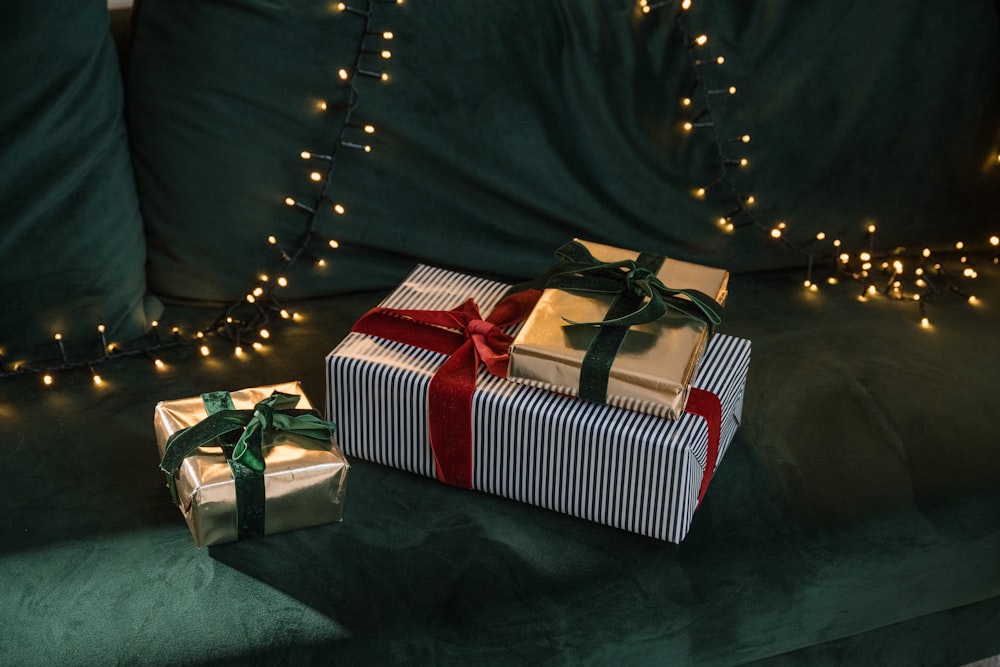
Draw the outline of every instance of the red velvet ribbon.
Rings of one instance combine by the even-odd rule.
[[[700,505],[716,469],[720,444],[722,411],[719,397],[711,392],[699,388],[691,387],[684,412],[705,418],[708,430],[708,441],[706,457],[706,465],[698,497],[698,504]]]
[[[472,488],[472,401],[479,364],[483,363],[491,374],[505,379],[509,363],[508,351],[513,338],[501,330],[525,319],[540,295],[539,290],[526,290],[509,295],[498,304],[487,318],[483,319],[474,301],[470,299],[455,309],[448,311],[375,308],[360,318],[352,328],[354,332],[376,336],[450,356],[431,379],[428,398],[428,416],[430,441],[439,480],[462,488]]]

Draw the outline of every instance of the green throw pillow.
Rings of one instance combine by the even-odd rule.
[[[12,0],[0,5],[0,85],[3,101],[0,107],[0,207],[3,213],[3,230],[0,234],[0,304],[0,343],[8,369],[20,362],[35,363],[59,356],[53,336],[60,333],[67,349],[93,358],[101,355],[100,324],[108,341],[122,341],[141,335],[160,304],[145,297],[145,243],[124,125],[122,83],[103,0],[64,0],[40,3],[35,0]]]
[[[880,247],[986,238],[985,212],[1000,202],[984,166],[999,116],[996,11],[986,2],[925,6],[896,0],[886,3],[847,2],[820,9],[798,3],[695,3],[686,16],[688,34],[678,29],[677,2],[644,15],[632,0],[506,0],[502,2],[346,2],[346,12],[327,0],[143,0],[138,7],[129,80],[130,118],[138,181],[150,238],[150,280],[154,290],[173,297],[226,301],[246,295],[262,272],[273,276],[306,232],[307,209],[282,204],[287,196],[313,208],[323,187],[308,176],[327,162],[299,158],[300,151],[337,155],[309,249],[288,274],[288,298],[388,286],[416,261],[516,278],[537,273],[550,264],[552,251],[573,235],[740,270],[803,266],[806,257],[768,234],[784,221],[783,238],[796,247],[823,231],[853,244],[875,222]],[[349,89],[337,72],[350,67],[362,43],[361,69],[390,79],[353,74],[358,95],[348,131],[340,133]],[[733,209],[733,195],[757,200],[750,213],[758,225],[725,233],[716,221]],[[698,198],[692,192],[717,180],[719,138],[726,160],[750,159],[747,166],[728,165],[734,177]],[[706,87],[694,89],[690,58],[713,62],[722,54],[726,64],[700,68]],[[712,117],[699,117],[704,90],[711,90]],[[688,51],[688,41],[705,32],[709,43]],[[372,147],[371,154],[344,146],[339,140]]]

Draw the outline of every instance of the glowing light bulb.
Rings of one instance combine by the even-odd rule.
[[[694,192],[694,196],[699,199],[701,199],[705,197],[706,193],[706,189],[704,188],[697,188]]]
[[[741,158],[739,162],[739,166],[744,167],[748,166],[749,162],[748,158],[743,157],[745,158]]]
[[[930,322],[928,318],[926,317],[922,317],[920,323],[921,327],[925,328],[929,328],[930,326]]]
[[[922,256],[926,258],[930,256],[931,252],[932,251],[928,248],[924,248],[922,251]]]
[[[329,247],[335,249],[339,247],[339,242],[335,240],[331,239],[328,243]]]
[[[826,236],[825,232],[820,232],[816,234],[816,240],[823,241],[826,237]]]
[[[388,74],[383,72],[380,76],[381,81],[386,82],[388,82],[390,78]]]
[[[960,241],[956,242],[955,247],[958,251],[964,248],[964,242]]]
[[[347,69],[343,68],[342,68],[338,70],[338,77],[342,80],[346,81],[349,77],[349,73]]]
[[[684,11],[690,9],[692,2],[691,0],[683,0],[681,7]]]
[[[276,237],[270,234],[267,238],[267,242],[272,245],[276,245],[277,243]]]
[[[745,202],[749,205],[752,205],[756,203],[756,199],[754,195],[750,195],[746,198]]]
[[[735,228],[733,223],[729,222],[724,228],[726,232],[733,232]]]
[[[833,242],[833,246],[839,248],[841,245],[841,240],[837,239],[836,238]]]
[[[737,90],[736,86],[730,86],[727,90],[728,94],[732,95],[736,95]]]
[[[363,127],[363,131],[367,134],[374,134],[375,132],[375,127],[372,125],[368,124]]]
[[[394,33],[390,31],[386,31],[382,33],[382,38],[386,40],[390,40],[394,39]]]
[[[838,284],[838,280],[835,276],[831,276],[827,278],[827,283],[831,285],[835,285]]]
[[[968,302],[973,305],[977,305],[978,301],[977,297],[974,295],[970,295],[968,298]]]
[[[47,386],[51,386],[53,383],[53,376],[50,374],[45,374],[42,379],[43,383]]]
[[[268,339],[270,337],[270,333],[266,328],[262,328],[259,332],[259,336],[264,339]]]
[[[155,358],[153,362],[155,367],[159,370],[163,370],[165,367],[165,363],[159,358]]]
[[[257,341],[253,343],[252,342],[252,347],[257,351],[259,351],[263,349],[263,344],[258,341]]]
[[[338,2],[335,6],[338,11],[345,11],[346,9],[346,4],[342,2]]]
[[[316,261],[316,265],[319,267],[323,267],[327,266],[327,263],[325,259],[321,258]]]
[[[871,258],[871,257],[870,253],[866,252],[862,252],[859,256],[860,259],[864,262],[868,262]]]
[[[687,121],[683,123],[682,127],[685,132],[690,132],[693,128],[693,123],[689,121]]]
[[[716,63],[719,65],[723,65],[725,62],[725,58],[722,56],[718,56],[716,59]]]
[[[782,230],[776,227],[777,228],[773,228],[770,232],[771,237],[776,239],[781,237],[782,233]]]
[[[262,287],[258,286],[252,292],[253,296],[259,297],[262,296],[264,291]]]
[[[302,159],[307,160],[311,159],[312,155],[310,151],[303,151],[299,154]],[[288,202],[288,199],[286,199],[286,202]]]
[[[868,224],[867,230],[869,234],[873,234],[876,230],[876,225],[872,224]]]
[[[244,352],[242,346],[237,345],[234,349],[234,355],[238,357],[242,356]]]
[[[990,237],[989,241],[990,245],[995,246],[996,246],[1000,245],[1000,237],[999,237],[995,235]]]
[[[701,34],[694,39],[695,44],[699,46],[704,46],[708,42],[708,38],[706,34]]]
[[[382,50],[380,54],[383,59],[391,59],[392,55],[391,51],[387,50]]]
[[[320,173],[315,171],[310,173],[310,179],[315,182],[318,182],[322,180],[322,174],[320,174]]]
[[[845,264],[849,262],[850,256],[848,253],[841,253],[839,256],[840,261]]]
[[[862,264],[862,268],[865,272],[870,271],[872,267],[872,263],[870,262],[865,262]]]
[[[276,281],[278,285],[282,287],[286,287],[288,285],[288,281],[286,277],[284,276],[279,276]]]
[[[54,335],[54,339],[57,341],[61,341],[63,337],[61,333],[57,333],[55,334]]]
[[[729,219],[725,217],[719,217],[717,221],[719,225],[725,227],[728,223],[729,225]]]
[[[319,101],[317,104],[317,108],[322,111],[323,111],[327,110],[328,106],[326,101]]]
[[[282,319],[289,319],[290,315],[288,311],[286,309],[282,309],[279,314]]]
[[[741,142],[745,144],[750,143],[752,137],[748,134],[744,134],[741,138]]]
[[[247,294],[245,298],[246,301],[251,304],[255,303],[256,299],[253,294]]]
[[[921,267],[917,267],[914,272],[914,274],[918,276],[922,276],[924,273],[924,269]]]
[[[344,206],[338,203],[333,206],[334,211],[338,214],[343,215],[344,214],[346,210]]]
[[[206,357],[210,355],[210,350],[207,345],[203,345],[201,346],[200,347],[200,352],[203,356],[207,356]]]
[[[807,288],[811,287],[813,284],[811,280],[807,279],[803,281],[803,286]]]
[[[877,288],[873,285],[869,285],[867,288],[867,293],[870,295],[875,295],[877,292]]]

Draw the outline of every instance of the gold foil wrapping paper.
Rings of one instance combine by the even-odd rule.
[[[607,404],[674,419],[679,418],[685,407],[689,387],[704,351],[708,336],[707,327],[684,316],[671,313],[657,321],[630,328],[611,368],[607,392]],[[544,290],[537,304],[516,336],[510,352],[509,378],[523,383],[574,396],[578,394],[580,368],[589,345],[597,331],[597,327],[569,325],[563,318],[579,322],[602,321],[614,299],[610,296],[586,296],[552,288]],[[657,275],[664,284],[674,288],[698,289],[723,304],[727,295],[728,271],[667,258]],[[599,261],[612,262],[637,258],[638,252],[590,242],[580,241]]]
[[[321,440],[279,432],[271,432],[265,436],[263,450],[266,467],[264,474],[265,494],[265,534],[272,534],[341,520],[349,465],[335,439]],[[205,546],[237,540],[235,482],[221,448],[205,446],[185,459],[178,473],[176,483],[180,509],[198,546]],[[162,459],[167,439],[178,430],[192,426],[208,416],[201,396],[183,399],[162,401],[155,406],[154,423],[159,454]],[[230,393],[236,409],[249,409],[275,391],[299,395],[298,409],[312,409],[298,382],[280,384],[246,389]]]

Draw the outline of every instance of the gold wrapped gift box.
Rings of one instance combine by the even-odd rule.
[[[689,386],[704,352],[708,337],[707,326],[682,315],[668,314],[653,323],[631,326],[612,364],[607,385],[607,404],[673,419],[679,418],[686,404]],[[569,325],[566,321],[583,322],[603,321],[614,298],[604,295],[585,295],[548,287],[516,336],[510,352],[509,379],[572,396],[579,394],[580,368],[598,327]],[[699,290],[722,304],[727,296],[728,271],[667,258],[656,275],[668,287]],[[609,262],[637,259],[639,252],[579,240],[598,261]]]
[[[341,520],[349,465],[339,446],[333,438],[322,440],[276,431],[265,434],[264,442],[265,534],[272,534]],[[175,479],[179,506],[198,547],[235,541],[237,537],[236,514],[236,484],[221,447],[203,446],[184,460]],[[200,396],[182,399],[162,401],[155,406],[154,424],[159,454],[162,459],[168,438],[179,430],[193,426],[209,416]],[[259,402],[276,392],[299,395],[298,409],[312,409],[298,381],[230,392],[235,409],[251,409]]]

